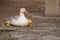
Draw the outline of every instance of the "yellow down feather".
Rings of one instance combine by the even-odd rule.
[[[28,26],[33,26],[33,23],[31,19],[28,19]]]
[[[2,26],[5,26],[9,27],[10,25],[10,21],[5,21]]]

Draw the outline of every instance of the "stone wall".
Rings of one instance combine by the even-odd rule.
[[[46,3],[45,8],[45,16],[60,16],[59,9],[59,0],[45,0]]]
[[[3,6],[4,7],[8,7],[19,8],[23,7],[27,8],[29,12],[38,13],[44,13],[45,9],[45,1],[43,0],[0,0],[0,7]]]

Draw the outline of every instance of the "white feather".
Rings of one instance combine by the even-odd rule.
[[[28,24],[28,20],[24,15],[24,10],[26,9],[22,8],[20,10],[20,17],[19,15],[18,19],[12,19],[11,22],[12,25],[21,26],[27,26]]]

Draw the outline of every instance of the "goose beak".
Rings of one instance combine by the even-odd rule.
[[[28,12],[29,11],[25,10],[24,13],[28,14]]]

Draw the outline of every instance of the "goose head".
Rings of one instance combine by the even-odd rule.
[[[27,14],[28,12],[25,8],[21,8],[20,11],[20,13],[23,13]]]

